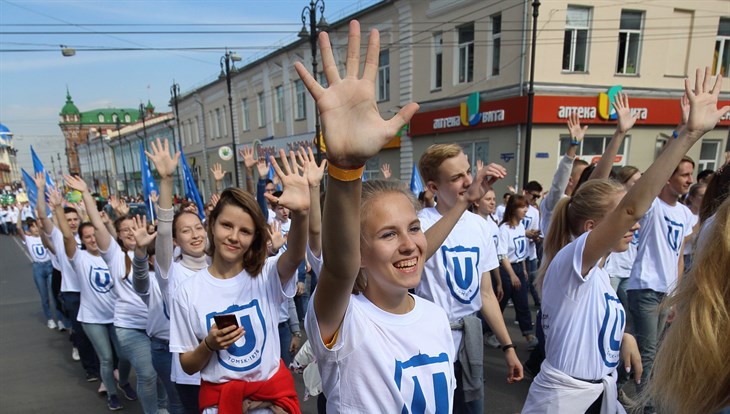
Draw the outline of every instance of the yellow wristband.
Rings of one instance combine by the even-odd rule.
[[[364,165],[356,169],[350,170],[341,169],[330,163],[327,167],[329,176],[336,179],[340,181],[346,182],[360,180],[362,176],[364,169]]]

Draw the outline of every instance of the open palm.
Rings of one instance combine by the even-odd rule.
[[[418,105],[414,103],[407,104],[391,119],[387,121],[381,117],[375,99],[375,80],[377,72],[380,47],[379,35],[376,29],[371,31],[362,78],[358,78],[360,62],[360,27],[358,21],[350,21],[346,70],[346,76],[341,78],[334,59],[331,45],[326,31],[320,34],[319,41],[324,70],[329,86],[326,90],[316,81],[300,62],[295,63],[295,67],[299,75],[315,100],[321,116],[328,158],[330,162],[339,167],[348,168],[358,168],[381,150],[410,119],[418,109]]]
[[[166,138],[163,142],[158,138],[157,140],[150,143],[151,152],[145,151],[146,156],[154,163],[156,169],[161,177],[171,177],[174,173],[177,167],[180,155],[180,152],[175,152],[174,156],[170,155],[169,141]]]

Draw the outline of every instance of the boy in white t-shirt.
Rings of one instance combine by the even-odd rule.
[[[539,182],[535,181],[530,181],[523,187],[523,192],[528,204],[528,210],[526,215],[522,222],[525,228],[525,234],[528,240],[528,255],[526,263],[529,285],[529,291],[533,299],[535,306],[540,307],[540,298],[536,288],[534,287],[534,283],[538,267],[537,244],[541,242],[542,238],[542,234],[540,230],[540,214],[536,204],[542,194],[543,188]]]
[[[693,216],[690,210],[678,201],[680,197],[688,192],[693,180],[694,161],[686,156],[679,164],[648,211],[640,221],[641,229],[639,233],[637,256],[633,266],[627,288],[629,307],[634,323],[634,330],[641,354],[644,373],[641,384],[636,387],[642,388],[649,376],[658,344],[659,337],[666,323],[668,312],[660,307],[665,296],[671,293],[683,271],[683,250],[686,239],[692,234]],[[645,408],[651,410],[650,405]]]
[[[461,217],[435,254],[426,262],[420,283],[416,289],[416,294],[434,302],[445,310],[453,327],[465,324],[465,318],[471,317],[480,310],[502,346],[509,368],[510,379],[519,380],[522,376],[522,367],[517,357],[500,311],[499,305],[491,285],[490,271],[499,266],[492,235],[483,218],[467,211]],[[460,146],[453,144],[437,144],[428,148],[419,161],[419,171],[428,188],[435,194],[438,200],[436,207],[423,209],[419,215],[424,232],[435,223],[463,197],[472,182],[471,166]],[[454,412],[483,412],[483,390],[482,371],[475,373],[479,380],[465,375],[462,381],[462,373],[471,369],[467,361],[461,361],[461,348],[464,331],[452,328],[452,334],[458,354],[454,369],[457,380],[457,388],[454,395]],[[478,332],[479,348],[483,353],[481,326],[479,322]]]

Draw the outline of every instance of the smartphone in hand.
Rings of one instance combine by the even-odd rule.
[[[215,315],[214,318],[217,329],[221,330],[229,326],[233,326],[237,327],[239,326],[237,318],[234,314],[223,314],[221,315]]]

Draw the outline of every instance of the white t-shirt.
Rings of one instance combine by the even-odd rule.
[[[540,214],[537,208],[533,207],[532,205],[528,205],[528,210],[524,218],[522,219],[522,223],[526,231],[531,230],[540,230]],[[528,243],[528,253],[527,259],[533,260],[537,260],[537,252],[536,243],[530,239],[527,239]]]
[[[528,256],[528,240],[525,235],[525,229],[521,221],[517,226],[512,227],[507,223],[502,223],[499,227],[499,255],[506,256],[511,264],[524,261]]]
[[[496,216],[499,223],[503,219],[504,213],[506,209],[506,205],[504,204],[498,204],[496,208]]]
[[[131,268],[131,262],[133,258],[133,252],[124,252],[113,237],[109,247],[106,251],[101,251],[102,257],[109,267],[109,269],[116,283],[116,289],[118,296],[115,306],[114,313],[114,325],[123,328],[144,330],[147,326],[147,321],[148,311],[147,307],[135,290],[133,286],[133,276]],[[126,269],[125,256],[130,260],[130,271],[126,274]]]
[[[29,218],[33,217],[33,212],[30,206],[31,205],[25,205],[22,209],[20,215],[21,213],[21,218],[24,222],[27,218]]]
[[[112,324],[114,319],[114,307],[118,296],[115,287],[115,281],[106,263],[102,257],[92,255],[85,250],[77,249],[74,256],[70,261],[79,276],[81,290],[80,299],[80,307],[77,318],[78,322],[100,324]]]
[[[587,380],[599,380],[615,370],[619,362],[620,348],[625,326],[625,311],[610,283],[609,274],[595,263],[584,279],[581,275],[583,250],[589,233],[585,233],[560,250],[548,267],[544,281],[542,297],[542,323],[545,334],[545,345],[546,359],[553,367],[566,374],[575,378]]]
[[[55,270],[61,271],[61,266],[60,264],[57,256],[49,251],[49,255],[51,259],[52,265]]]
[[[441,246],[431,258],[425,262],[423,277],[415,290],[416,294],[435,303],[445,310],[450,322],[455,322],[467,315],[473,314],[481,309],[482,304],[480,292],[482,274],[498,267],[497,253],[490,230],[484,219],[479,216],[467,211],[461,217]],[[443,216],[434,208],[425,208],[418,213],[424,232]],[[453,330],[454,348],[459,349],[463,332],[459,330]]]
[[[51,260],[50,253],[44,246],[40,237],[25,235],[25,245],[34,263],[43,263]]]
[[[624,279],[629,278],[633,264],[636,258],[638,244],[639,232],[641,230],[636,230],[627,250],[623,252],[611,252],[605,263],[604,268],[610,276]]]
[[[670,293],[675,287],[678,276],[678,260],[684,238],[692,234],[693,216],[691,212],[687,207],[680,203],[671,206],[660,199],[656,198],[647,212],[640,221],[640,230],[637,257],[632,268],[627,290],[649,289],[663,293]]]
[[[321,251],[319,256],[315,256],[313,252],[312,252],[310,248],[309,243],[307,243],[306,250],[306,259],[310,265],[314,273],[318,276],[321,274],[323,263]]]
[[[155,272],[150,271],[148,275],[149,284],[147,294],[137,293],[147,307],[148,312],[147,323],[145,330],[148,336],[164,340],[169,341],[169,335],[170,319],[168,306],[160,290],[159,285],[155,276]]]
[[[66,256],[64,242],[62,232],[55,225],[49,237],[49,238],[56,252],[56,255],[60,265],[62,275],[61,286],[61,292],[81,292],[80,282],[81,284],[80,277],[76,275],[76,271],[74,267],[70,262]],[[74,235],[77,245],[77,251],[81,250],[81,243],[77,234]]]
[[[305,323],[312,348],[318,362],[324,392],[327,397],[327,411],[335,413],[409,413],[413,412],[450,413],[453,407],[453,392],[456,386],[453,370],[455,351],[449,334],[450,328],[445,312],[439,306],[415,296],[415,307],[403,316],[389,313],[372,304],[364,295],[352,295],[335,343],[332,349],[327,349],[321,338],[314,308],[314,300],[310,301]]]
[[[696,236],[689,238],[685,244],[685,247],[683,253],[685,255],[693,254],[694,250],[695,242],[697,238]],[[699,221],[699,215],[692,214],[693,221],[692,222],[691,227],[694,228],[694,227]]]
[[[260,274],[253,278],[245,270],[231,279],[219,279],[212,276],[207,269],[202,270],[183,283],[175,294],[171,306],[170,351],[180,354],[194,350],[207,335],[214,322],[214,314],[234,314],[245,331],[244,336],[227,349],[216,352],[200,372],[203,380],[214,383],[224,383],[231,380],[258,381],[267,380],[277,372],[280,364],[280,348],[278,330],[278,316],[281,303],[294,296],[296,289],[296,278],[293,273],[288,276],[286,285],[282,286],[277,269],[277,256],[267,259]]]
[[[491,215],[491,217],[484,217],[494,242],[496,251],[499,252],[499,230],[498,221],[499,220],[495,221],[497,216]]]

